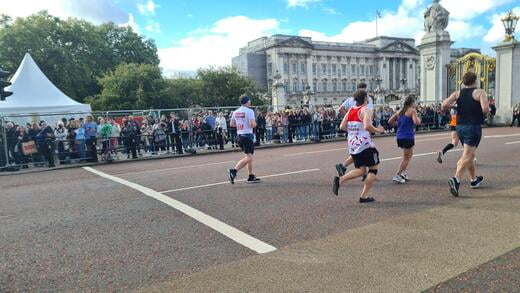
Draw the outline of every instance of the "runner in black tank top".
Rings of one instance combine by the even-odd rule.
[[[483,176],[476,176],[476,171],[474,162],[475,154],[481,139],[482,133],[481,125],[484,120],[484,114],[489,113],[489,106],[486,92],[477,88],[477,76],[472,72],[467,72],[463,77],[464,88],[459,91],[454,92],[448,99],[444,101],[442,106],[443,110],[449,109],[453,104],[457,104],[457,123],[456,130],[459,138],[464,147],[464,152],[457,164],[457,170],[454,177],[449,179],[450,192],[455,196],[459,195],[460,180],[467,168],[471,179],[470,188],[478,188],[483,180]]]

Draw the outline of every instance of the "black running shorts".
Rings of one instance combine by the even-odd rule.
[[[352,156],[354,163],[355,168],[367,167],[371,167],[379,164],[380,163],[379,154],[376,148],[369,148],[365,150],[358,154],[353,154]]]
[[[254,138],[252,134],[248,134],[244,135],[239,135],[237,136],[237,140],[238,144],[242,150],[245,154],[254,154]]]
[[[399,148],[404,149],[409,149],[413,148],[415,144],[415,140],[413,139],[397,139],[397,144]]]

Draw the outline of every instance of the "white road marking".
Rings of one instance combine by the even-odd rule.
[[[430,153],[426,153],[414,154],[413,157],[419,157],[426,156],[435,155],[439,152],[428,152]],[[381,159],[380,161],[386,161],[399,160],[403,158],[402,155],[401,157],[397,157]],[[461,148],[457,149],[448,151],[449,152],[456,152],[463,151],[463,149]]]
[[[342,148],[332,149],[325,150],[313,151],[297,153],[290,154],[286,154],[283,156],[295,156],[311,154],[317,153],[321,153],[330,152],[339,151],[341,150],[347,152],[347,148],[345,147]]]
[[[425,139],[421,139],[415,141],[417,142],[431,141],[440,140],[447,140],[450,138],[448,137],[442,137],[441,138],[437,138]]]
[[[425,138],[430,137],[443,136],[450,137],[450,133],[445,133],[447,132],[440,134],[424,135],[417,135],[416,138]]]
[[[507,135],[494,135],[484,136],[484,138],[502,138],[513,137],[520,136],[520,134],[511,134]]]
[[[507,145],[520,144],[520,141],[515,141],[513,142],[504,143]]]
[[[260,254],[271,252],[276,250],[276,248],[249,235],[233,227],[226,224],[221,221],[187,205],[151,189],[118,177],[113,176],[89,167],[82,167],[86,170],[99,176],[121,184],[136,190],[148,196],[164,203],[205,225],[234,241]]]
[[[162,191],[159,193],[170,193],[180,191],[190,190],[195,189],[207,187],[220,185],[229,184],[229,181],[223,181],[221,182],[213,183],[202,185],[187,187],[177,189]],[[284,176],[290,175],[297,174],[312,172],[318,171],[321,169],[309,169],[307,170],[303,170],[291,172],[282,173],[269,175],[261,176],[258,177],[260,178],[268,178]],[[247,180],[245,179],[241,179],[239,180],[235,180],[235,182],[243,182]]]
[[[138,174],[142,174],[154,172],[158,172],[174,170],[185,169],[199,167],[209,166],[218,165],[222,164],[235,163],[235,161],[225,161],[221,162],[193,165],[176,167],[160,169],[158,169],[143,171],[135,172],[123,173],[113,174],[116,175],[121,176]]]

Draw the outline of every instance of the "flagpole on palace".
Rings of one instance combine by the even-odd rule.
[[[380,16],[380,14],[379,10],[376,10],[376,37],[378,37],[378,20]]]

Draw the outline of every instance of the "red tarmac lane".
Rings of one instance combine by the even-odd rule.
[[[450,141],[449,133],[422,134],[416,137],[415,155],[408,171],[411,181],[403,186],[391,181],[400,162],[401,151],[397,147],[394,137],[376,138],[375,142],[382,160],[377,181],[370,195],[378,200],[372,204],[359,204],[358,197],[363,184],[358,179],[341,187],[338,198],[332,194],[332,180],[336,173],[334,165],[345,158],[345,141],[257,150],[253,169],[258,177],[264,177],[261,183],[251,185],[241,181],[233,185],[227,183],[227,172],[242,155],[238,153],[229,153],[97,166],[94,169],[166,195],[280,250],[295,243],[322,238],[337,233],[404,215],[442,206],[487,192],[506,190],[519,186],[520,146],[520,132],[515,128],[487,128],[478,153],[478,173],[486,178],[480,190],[470,190],[468,179],[463,180],[460,199],[449,194],[447,179],[455,172],[455,163],[461,154],[460,147],[447,155],[443,165],[436,163],[434,153]],[[144,289],[214,267],[255,256],[256,252],[205,225],[198,220],[135,189],[79,168],[4,177],[0,179],[0,291],[126,291],[130,289]],[[239,179],[246,179],[245,169],[239,173]]]

